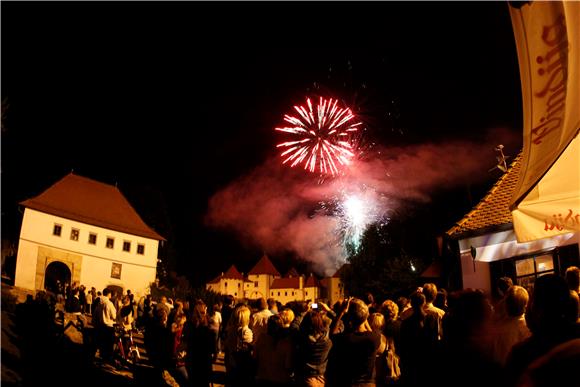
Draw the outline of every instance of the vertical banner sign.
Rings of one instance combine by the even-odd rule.
[[[533,1],[510,4],[510,13],[516,42],[522,86],[523,108],[523,154],[519,180],[511,200],[511,205],[514,227],[518,241],[525,242],[550,237],[561,234],[580,231],[580,152],[578,136],[580,119],[580,2]]]

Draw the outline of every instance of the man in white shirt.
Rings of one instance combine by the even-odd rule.
[[[258,307],[259,311],[253,314],[251,318],[250,327],[253,333],[253,343],[256,343],[260,335],[266,331],[267,326],[267,322],[270,316],[274,315],[268,308],[267,302],[265,298],[261,298],[258,302],[259,302]]]
[[[112,360],[115,338],[114,325],[116,321],[116,310],[111,300],[111,293],[110,289],[106,288],[103,290],[103,294],[100,298],[100,301],[93,314],[93,324],[95,328],[97,337],[97,345],[99,348],[101,357],[104,361],[109,362]]]
[[[442,320],[445,314],[445,311],[433,305],[433,301],[434,301],[438,291],[436,285],[432,283],[427,283],[423,285],[422,292],[425,297],[426,302],[423,308],[426,312],[432,312],[438,315],[438,333],[439,339],[440,341],[443,335],[442,326]]]

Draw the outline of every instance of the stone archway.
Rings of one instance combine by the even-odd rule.
[[[45,290],[52,292],[55,294],[64,294],[64,290],[67,283],[71,284],[71,272],[69,268],[65,263],[58,261],[53,261],[46,267],[44,279],[44,286]]]
[[[35,289],[42,290],[47,288],[44,283],[46,271],[53,262],[59,262],[67,266],[71,274],[70,283],[75,282],[79,283],[80,281],[81,268],[82,264],[82,256],[57,249],[40,246],[38,248]]]

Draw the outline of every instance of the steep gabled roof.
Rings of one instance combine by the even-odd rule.
[[[321,286],[319,281],[315,276],[311,275],[307,278],[304,287],[319,287]]]
[[[36,197],[23,201],[19,204],[25,207],[49,214],[92,225],[126,233],[158,240],[165,240],[162,236],[146,225],[117,187],[106,184],[70,173]]]
[[[222,273],[218,276],[212,280],[207,283],[210,284],[214,284],[219,283],[221,279],[228,279],[245,280],[243,276],[233,264],[225,273]]]
[[[244,280],[244,278],[243,276],[233,264],[223,276],[223,278],[234,279],[240,280]]]
[[[266,274],[274,276],[280,276],[280,274],[274,266],[266,254],[264,254],[257,264],[252,268],[248,274],[255,275]]]
[[[509,207],[510,201],[518,181],[521,164],[521,152],[514,160],[507,171],[494,185],[482,200],[462,219],[456,223],[457,224],[447,231],[447,235],[453,238],[460,238],[468,235],[473,236],[483,234],[487,232],[505,230],[512,227],[512,216]]]
[[[300,278],[298,277],[294,277],[290,278],[281,278],[275,279],[270,287],[270,289],[300,289]]]

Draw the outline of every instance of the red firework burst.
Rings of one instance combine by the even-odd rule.
[[[292,134],[299,138],[295,140],[281,143],[276,146],[283,149],[281,155],[284,164],[290,163],[291,168],[302,163],[305,169],[314,172],[318,171],[323,174],[338,175],[340,166],[348,165],[351,159],[355,156],[353,146],[351,142],[351,134],[357,131],[362,122],[355,122],[355,116],[349,108],[339,108],[338,100],[328,99],[320,98],[319,103],[314,109],[309,97],[306,101],[308,106],[293,106],[299,116],[284,115],[284,120],[293,126],[275,128],[275,130]]]

